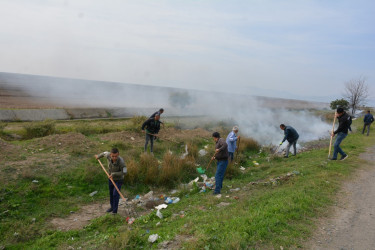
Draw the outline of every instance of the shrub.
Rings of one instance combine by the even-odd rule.
[[[145,116],[134,116],[130,119],[130,123],[126,128],[126,130],[133,131],[140,131],[143,123],[147,120],[147,117]]]
[[[159,165],[158,161],[154,156],[150,154],[145,153],[141,155],[139,163],[139,173],[141,178],[139,179],[144,179],[144,183],[147,184],[154,185],[152,184],[157,184],[158,180],[159,172]]]
[[[128,161],[126,165],[127,167],[127,173],[125,176],[125,182],[127,182],[131,184],[135,184],[140,181],[140,170],[138,167],[136,162],[132,159]]]
[[[48,136],[49,135],[54,134],[55,130],[55,122],[48,120],[46,120],[42,122],[33,122],[29,124],[24,126],[24,127],[26,131],[26,135],[25,135],[27,139],[35,138],[40,137]]]
[[[241,137],[240,140],[239,150],[240,152],[249,151],[259,151],[259,150],[261,147],[259,143],[255,140],[251,138],[247,138]]]
[[[182,178],[181,170],[181,159],[179,158],[175,155],[169,153],[165,153],[163,159],[162,166],[160,172],[159,180],[159,184],[164,186],[171,187]]]
[[[189,156],[196,159],[198,156],[198,151],[199,153],[198,146],[194,144],[191,142],[187,144],[188,152],[188,156]]]
[[[229,163],[227,168],[226,170],[225,177],[229,179],[230,179],[239,174],[240,170],[239,171],[239,166],[233,163],[235,162],[233,161]]]

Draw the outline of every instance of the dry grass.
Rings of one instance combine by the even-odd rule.
[[[162,167],[160,173],[159,180],[159,184],[165,186],[173,186],[174,183],[179,182],[182,176],[181,173],[181,159],[180,159],[175,155],[169,153],[165,153],[163,158]]]
[[[240,152],[249,151],[258,151],[261,147],[259,143],[255,140],[251,138],[247,138],[241,137],[240,141],[239,150]]]

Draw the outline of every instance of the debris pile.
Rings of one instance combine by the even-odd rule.
[[[271,178],[267,181],[260,181],[250,182],[249,185],[272,185],[274,186],[281,183],[281,182],[289,180],[292,177],[298,175],[300,175],[300,172],[298,171],[293,171],[286,174],[279,176],[275,178]]]

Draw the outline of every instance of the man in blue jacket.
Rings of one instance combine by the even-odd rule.
[[[374,117],[373,116],[370,112],[370,110],[368,110],[366,115],[364,117],[364,125],[362,133],[363,135],[366,128],[367,126],[367,136],[369,136],[370,126],[373,121],[374,121]]]
[[[237,145],[237,140],[241,137],[238,135],[237,137],[238,130],[239,130],[237,126],[234,126],[232,130],[228,135],[226,139],[226,143],[228,144],[228,152],[230,161],[233,161],[234,157],[234,152],[236,151]]]
[[[299,135],[297,132],[293,127],[284,125],[285,124],[281,124],[280,127],[281,130],[284,130],[284,134],[285,136],[280,144],[281,146],[286,139],[288,142],[287,148],[286,149],[286,153],[284,157],[284,158],[288,158],[289,154],[290,147],[293,146],[294,152],[293,156],[294,155],[295,156],[297,151],[296,148],[296,144],[299,137]]]
[[[351,117],[345,112],[343,108],[338,108],[336,111],[336,117],[337,117],[339,121],[339,125],[338,127],[331,135],[333,138],[336,134],[337,136],[334,145],[334,150],[333,157],[329,160],[337,160],[338,153],[342,154],[340,160],[345,160],[348,156],[341,148],[340,146],[341,142],[345,139],[348,134],[348,130],[351,123]]]

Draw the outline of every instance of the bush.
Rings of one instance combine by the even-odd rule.
[[[152,185],[157,184],[159,175],[159,165],[158,161],[154,156],[150,154],[145,153],[141,155],[139,163],[139,172],[141,181],[143,179],[145,184],[147,184]]]
[[[241,137],[240,140],[239,150],[240,152],[249,151],[259,151],[259,150],[261,147],[259,143],[255,140],[251,138],[245,138]]]
[[[143,123],[148,119],[146,116],[135,116],[130,119],[130,123],[126,128],[126,130],[133,131],[140,131]]]
[[[191,142],[187,144],[188,154],[188,156],[194,158],[195,160],[198,156],[198,151],[199,153],[198,146],[194,144]]]
[[[33,122],[29,124],[24,126],[26,133],[25,137],[28,139],[34,138],[47,136],[55,133],[55,122],[48,120],[46,120],[42,122]]]
[[[181,169],[181,159],[179,158],[175,155],[169,153],[165,153],[163,159],[162,166],[160,172],[159,180],[159,184],[168,187],[172,187],[175,183],[179,182],[182,176]]]

